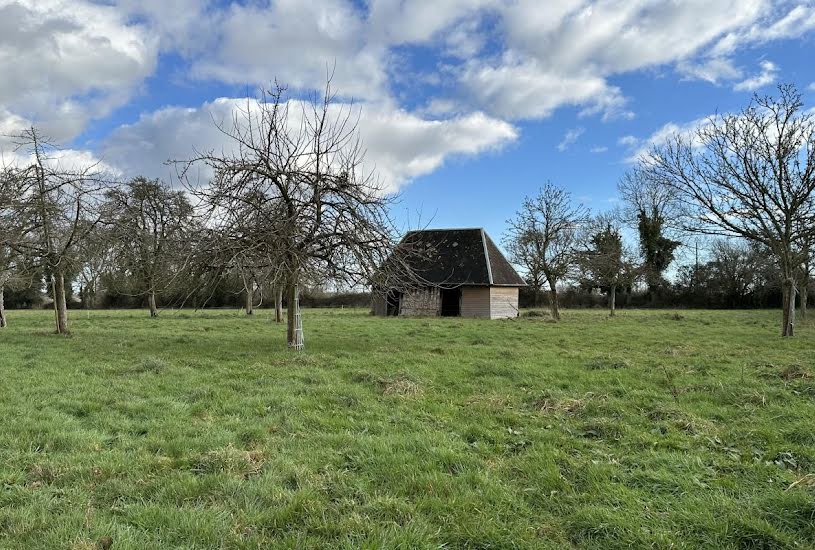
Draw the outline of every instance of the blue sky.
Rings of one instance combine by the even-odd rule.
[[[533,194],[547,179],[569,189],[575,197],[597,212],[614,206],[616,183],[637,151],[718,111],[733,111],[746,105],[753,93],[770,93],[779,82],[798,84],[809,107],[815,106],[815,74],[812,63],[815,11],[813,2],[750,0],[602,0],[285,0],[230,2],[141,0],[0,0],[0,135],[34,123],[82,159],[98,159],[124,175],[171,176],[163,160],[186,157],[192,149],[224,146],[210,120],[229,115],[246,95],[276,78],[301,94],[322,85],[327,65],[335,68],[334,85],[344,100],[353,99],[360,110],[360,131],[368,149],[368,162],[401,198],[394,216],[406,224],[430,223],[437,227],[484,226],[497,240],[525,194]],[[10,143],[0,138],[4,159],[11,159]]]

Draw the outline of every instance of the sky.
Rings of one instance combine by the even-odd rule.
[[[100,161],[123,177],[142,175],[172,180],[167,158],[188,159],[194,147],[218,149],[226,145],[212,122],[229,116],[247,98],[277,79],[298,96],[324,87],[328,70],[340,102],[354,104],[359,113],[359,131],[367,152],[366,163],[398,198],[393,214],[402,227],[484,227],[497,241],[525,195],[534,194],[547,180],[561,186],[595,212],[612,208],[617,202],[616,183],[639,153],[672,133],[692,129],[710,115],[746,107],[753,94],[771,94],[780,83],[797,84],[808,107],[815,105],[815,3],[759,0],[287,0],[220,2],[199,0],[0,0],[0,135],[7,136],[33,124],[67,149],[66,155],[79,161]],[[0,136],[3,161],[15,158],[11,141]]]

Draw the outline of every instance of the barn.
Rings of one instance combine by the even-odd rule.
[[[497,319],[518,317],[519,287],[527,286],[486,232],[480,228],[466,229],[433,229],[409,232],[402,241],[428,252],[412,260],[411,268],[428,286],[408,290],[380,289],[374,293],[373,313],[380,316],[453,316]]]

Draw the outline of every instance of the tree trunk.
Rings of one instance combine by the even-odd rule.
[[[156,303],[156,295],[154,290],[151,290],[148,295],[148,304],[150,313],[150,317],[153,318],[158,317],[159,314]]]
[[[64,276],[60,270],[54,275],[53,282],[53,298],[55,303],[56,321],[56,332],[59,334],[69,334],[66,297]]]
[[[294,282],[289,285],[288,292],[287,315],[287,348],[299,351],[304,349],[303,337],[299,306],[299,290],[297,282]]]
[[[7,326],[7,322],[5,310],[4,297],[4,287],[0,285],[0,328],[4,328]]]
[[[557,293],[556,284],[551,281],[549,282],[550,290],[551,312],[552,318],[559,321],[561,318],[559,310],[558,294]]]
[[[795,295],[795,285],[792,277],[786,277],[783,283],[782,289],[782,305],[783,309],[782,320],[782,337],[794,336]]]
[[[283,319],[283,309],[282,305],[283,299],[283,288],[279,286],[275,288],[275,321],[278,323],[282,323]]]
[[[801,284],[800,293],[800,314],[802,321],[807,319],[807,310],[809,291],[809,281],[805,278]]]
[[[613,317],[616,313],[616,284],[612,284],[610,288],[609,297],[609,315]]]
[[[253,315],[253,298],[254,298],[252,289],[250,284],[246,289],[246,294],[245,307],[247,315]]]

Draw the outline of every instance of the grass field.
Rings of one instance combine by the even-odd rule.
[[[299,355],[284,351],[284,327],[271,322],[265,310],[250,319],[233,312],[166,312],[157,320],[140,311],[72,313],[72,336],[54,336],[50,312],[9,312],[11,326],[0,333],[0,548],[264,548],[268,547],[419,548],[812,548],[815,534],[815,326],[799,325],[796,339],[780,339],[778,312],[624,311],[614,320],[599,311],[566,311],[559,325],[539,316],[505,321],[373,318],[361,311],[304,311],[307,351]]]

